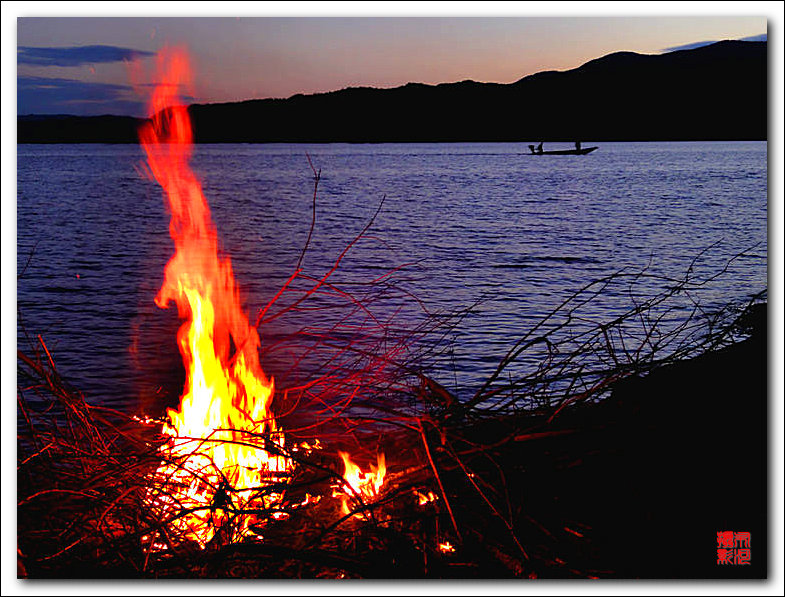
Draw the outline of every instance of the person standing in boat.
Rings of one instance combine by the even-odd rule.
[[[543,152],[543,143],[545,142],[540,142],[538,146],[537,147],[537,153],[542,154]]]
[[[581,149],[581,143],[580,141],[576,141],[575,143],[575,147],[577,151],[580,151]]]

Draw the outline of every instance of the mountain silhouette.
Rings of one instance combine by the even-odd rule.
[[[465,81],[432,85],[413,83],[390,89],[363,87],[307,95],[299,94],[286,99],[264,99],[189,106],[196,142],[416,142],[517,141],[756,140],[767,139],[767,42],[723,41],[709,45],[656,55],[617,52],[590,61],[577,68],[565,71],[543,71],[508,84]],[[17,139],[19,143],[64,142],[137,142],[136,129],[142,120],[129,117],[19,116]]]

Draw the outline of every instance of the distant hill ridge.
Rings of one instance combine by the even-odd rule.
[[[298,94],[286,99],[261,99],[190,106],[196,142],[412,142],[523,141],[744,140],[767,139],[767,42],[723,41],[701,47],[655,55],[619,52],[600,57],[568,71],[542,71],[509,84],[466,81],[433,85],[413,83],[390,89],[358,87],[308,95]],[[137,142],[136,130],[142,120],[129,117],[19,116],[18,121],[18,143]]]

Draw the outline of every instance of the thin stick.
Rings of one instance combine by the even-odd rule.
[[[311,240],[315,225],[316,213],[316,202],[318,186],[320,180],[321,168],[317,171],[312,162],[310,155],[306,151],[306,157],[314,175],[314,185],[312,201],[312,215],[311,224],[308,236],[301,253],[295,270],[301,270],[301,265]]]
[[[462,542],[462,538],[455,519],[449,500],[445,491],[439,474],[431,454],[421,419],[418,419],[419,430],[422,441],[433,472],[438,484],[450,516],[452,524],[456,533],[458,540]]]

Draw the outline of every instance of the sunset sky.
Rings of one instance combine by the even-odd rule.
[[[766,16],[635,16],[631,17],[513,16],[323,17],[163,18],[159,17],[61,18],[32,18],[21,15],[17,22],[17,113],[118,114],[145,115],[144,83],[150,83],[154,53],[166,44],[186,47],[191,55],[195,79],[192,102],[218,102],[328,91],[351,86],[395,87],[409,82],[438,83],[464,80],[509,83],[541,70],[566,70],[611,52],[625,50],[643,53],[659,53],[676,47],[724,39],[756,38],[767,33]]]

